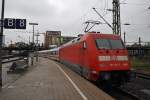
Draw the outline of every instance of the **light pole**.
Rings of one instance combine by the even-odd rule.
[[[1,15],[1,26],[0,30],[1,28],[0,33],[0,90],[2,87],[2,46],[3,42],[2,44],[3,40],[3,29],[4,15],[5,1],[6,0],[2,0],[2,4]]]
[[[38,35],[41,33],[37,32],[36,37],[36,60],[38,63],[38,51],[39,47],[38,49],[38,43],[39,39],[37,38],[41,35]]]
[[[38,23],[29,23],[29,25],[32,25],[33,26],[33,36],[32,36],[32,43],[33,43],[33,46],[32,49],[34,53],[34,26],[39,24]],[[31,57],[31,63],[33,66],[34,56]],[[33,54],[32,54],[33,55]],[[37,56],[37,55],[36,55]]]
[[[126,45],[126,32],[124,32],[124,45]]]
[[[33,26],[33,34],[32,41],[34,45],[34,26],[39,24],[37,23],[30,23],[28,24]]]

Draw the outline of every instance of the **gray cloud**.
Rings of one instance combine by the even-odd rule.
[[[37,29],[41,32],[45,32],[47,30],[61,30],[63,35],[74,35],[74,36],[80,33],[83,33],[83,30],[85,26],[83,23],[87,20],[93,19],[94,20],[98,20],[102,21],[98,16],[92,9],[92,7],[96,7],[101,14],[104,15],[106,14],[105,18],[111,23],[112,23],[112,16],[111,12],[107,12],[103,9],[112,8],[112,0],[6,0],[5,17],[22,18],[26,18],[28,22],[37,22],[40,24],[35,28]],[[136,41],[135,37],[141,36],[145,41],[150,41],[149,39],[150,35],[150,27],[147,26],[150,25],[150,10],[146,9],[150,6],[150,1],[148,0],[126,0],[126,4],[121,4],[121,20],[122,24],[128,22],[132,25],[126,26],[122,25],[122,32],[126,31],[127,35],[127,40],[129,41],[134,40]],[[21,30],[5,30],[6,37],[6,41],[10,41],[11,39],[15,41],[17,37],[16,33],[24,34],[23,36],[27,39],[25,32],[28,31],[32,31],[32,27],[28,25],[26,30],[22,32],[15,32]],[[99,31],[105,33],[111,33],[111,29],[107,28],[109,27],[105,25],[99,25],[101,26],[96,26],[93,30]],[[33,34],[27,34],[30,36]],[[43,41],[42,37],[40,41]]]

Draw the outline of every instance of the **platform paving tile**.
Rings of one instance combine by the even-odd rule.
[[[0,91],[0,100],[83,100],[83,99],[68,80],[65,76],[59,69],[56,65],[55,62],[48,60],[49,59],[40,58],[40,61],[37,67],[36,67],[27,73],[19,79],[7,87],[2,89],[2,91]],[[89,93],[85,93],[86,97],[87,95],[91,95],[91,98],[88,98],[88,100],[112,100],[112,98],[106,95],[105,96],[101,96],[104,94],[100,94],[103,92],[98,92],[99,95],[95,95],[95,96],[100,96],[98,97],[93,98],[93,97],[94,96]],[[87,87],[85,87],[80,90],[82,90],[85,92],[91,91],[89,87],[89,90],[88,91],[83,90],[83,89],[87,88],[88,89]],[[77,77],[75,76],[73,75],[73,77]],[[75,80],[77,79],[75,78],[74,78]],[[95,90],[91,90],[93,91],[95,91]],[[94,94],[96,93],[94,92],[93,92]],[[79,85],[81,84],[76,84]],[[89,83],[85,83],[87,84]],[[85,85],[87,86],[89,85]],[[95,99],[96,98],[98,99]]]

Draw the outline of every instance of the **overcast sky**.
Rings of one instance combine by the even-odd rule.
[[[40,32],[41,33],[42,33],[48,30],[51,31],[62,31],[62,35],[69,36],[76,36],[79,34],[83,33],[85,26],[84,22],[88,20],[98,20],[102,22],[104,22],[99,17],[92,9],[94,6],[111,24],[112,22],[112,13],[105,10],[107,9],[111,9],[112,7],[112,0],[5,0],[5,18],[16,18],[27,19],[27,23],[31,22],[35,22],[39,23],[39,25],[35,27],[35,30]],[[127,41],[138,41],[138,40],[139,35],[141,37],[143,41],[150,41],[150,8],[148,11],[148,7],[150,7],[150,0],[122,0],[120,1],[124,3],[122,4],[121,5],[121,17],[122,29],[122,33],[125,31],[127,35]],[[6,39],[5,38],[5,43],[10,43],[11,40],[15,42],[16,41],[21,41],[21,37],[26,39],[22,41],[28,41],[29,37],[32,38],[32,27],[27,24],[27,29],[25,30],[6,30],[5,28],[4,32]],[[104,25],[99,25],[92,29],[95,31],[99,31],[103,33],[107,33],[111,34],[112,32],[110,28],[108,26]],[[128,26],[124,26],[123,24],[125,23],[129,23],[132,25]],[[43,42],[43,37],[41,34],[40,41]],[[1,7],[1,1],[0,3],[0,9]]]

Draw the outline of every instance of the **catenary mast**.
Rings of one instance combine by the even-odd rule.
[[[113,24],[112,22],[113,26],[113,34],[120,35],[121,37],[121,23],[120,19],[121,21],[120,16],[120,0],[113,0],[112,5],[113,3],[113,11],[112,9],[113,15]]]

